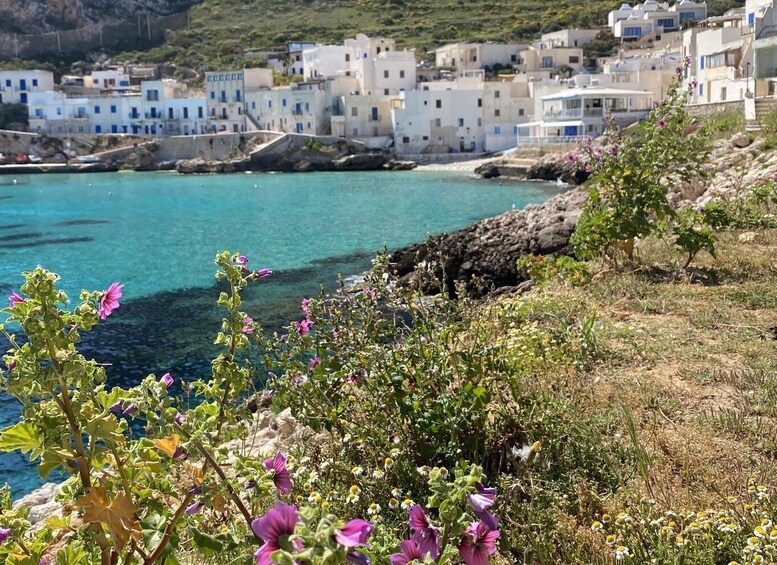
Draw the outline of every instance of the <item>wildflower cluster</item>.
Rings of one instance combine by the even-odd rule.
[[[728,563],[732,565],[777,563],[777,527],[774,522],[775,510],[768,487],[751,480],[743,497],[728,496],[723,509],[688,510],[659,512],[653,500],[643,501],[632,513],[622,512],[614,516],[605,514],[591,524],[591,529],[603,535],[607,544],[611,547],[616,561],[642,563],[688,562],[697,563]]]

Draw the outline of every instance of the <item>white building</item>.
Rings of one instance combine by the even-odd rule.
[[[748,82],[752,69],[752,53],[749,27],[744,25],[744,11],[732,11],[723,16],[709,19],[702,22],[699,27],[686,30],[684,34],[684,53],[691,57],[692,66],[686,74],[685,81],[686,87],[691,80],[696,80],[698,84],[691,96],[691,103],[702,104],[732,101],[744,99],[749,88]]]
[[[565,29],[554,32],[542,34],[540,42],[549,46],[556,47],[582,47],[596,38],[601,30],[591,29]]]
[[[775,84],[777,80],[777,0],[747,0],[746,5],[747,29],[752,32],[754,93],[757,97],[775,94]]]
[[[455,69],[456,76],[463,76],[466,72],[488,68],[492,68],[496,65],[508,66],[518,64],[521,57],[520,53],[529,47],[523,44],[472,43],[452,43],[435,49],[435,66],[443,68]]]
[[[155,81],[144,81],[141,85],[141,113],[142,117],[137,124],[139,133],[150,135],[180,135],[201,134],[207,132],[207,114],[205,97],[200,93],[193,95],[189,93],[187,87],[173,79],[164,79]]]
[[[311,83],[302,83],[290,86],[250,92],[246,96],[246,116],[254,129],[321,135],[328,134],[330,129],[331,99],[324,82],[315,82]]]
[[[140,119],[138,109],[141,105],[141,95],[103,95],[91,97],[69,95],[62,92],[47,91],[38,93],[31,93],[28,106],[30,131],[52,135],[138,133],[137,126]]]
[[[589,136],[595,137],[603,133],[605,126],[605,117],[612,116],[618,125],[624,127],[642,119],[651,111],[653,97],[651,93],[645,92],[607,88],[575,88],[543,96],[540,100],[541,111],[536,121],[518,125],[518,145],[553,143],[575,143]]]
[[[698,3],[691,0],[683,0],[670,6],[668,2],[659,2],[655,0],[646,0],[643,4],[630,5],[625,3],[608,14],[608,24],[611,28],[614,36],[620,38],[624,41],[635,41],[644,37],[657,36],[686,27],[692,22],[703,20],[707,17],[707,8],[706,3]]]
[[[84,87],[102,90],[119,90],[126,91],[130,89],[131,84],[129,74],[122,70],[116,69],[110,69],[106,70],[94,71],[91,74],[83,77],[84,83]]]
[[[53,73],[49,71],[39,70],[2,70],[0,73],[0,103],[27,104],[31,93],[36,93],[54,90],[54,84]]]
[[[243,132],[247,130],[247,121],[245,115],[245,100],[246,92],[273,88],[273,69],[257,68],[249,68],[237,71],[206,72],[206,100],[208,121],[207,130],[214,132]]]

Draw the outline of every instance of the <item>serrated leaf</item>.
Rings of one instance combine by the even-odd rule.
[[[32,452],[32,459],[36,456],[36,452],[41,449],[43,439],[38,433],[34,425],[27,422],[20,422],[14,425],[4,428],[0,433],[0,452],[8,452],[18,450],[23,453]]]
[[[93,486],[88,493],[77,500],[76,505],[85,509],[83,519],[85,523],[99,522],[107,526],[113,539],[115,547],[120,551],[124,548],[132,532],[135,521],[135,508],[129,497],[123,492],[118,493],[114,499],[110,501],[108,493],[103,487]]]

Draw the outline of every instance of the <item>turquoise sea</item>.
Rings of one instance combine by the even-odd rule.
[[[75,302],[81,289],[102,290],[115,280],[125,284],[121,307],[106,321],[84,337],[82,352],[106,364],[110,383],[131,385],[149,373],[171,372],[175,377],[192,378],[208,375],[212,344],[221,316],[217,308],[213,258],[218,250],[239,251],[250,258],[250,268],[272,268],[275,275],[250,287],[244,309],[267,329],[277,329],[300,316],[299,300],[335,285],[338,274],[351,275],[367,270],[376,250],[396,248],[422,240],[429,234],[458,229],[482,218],[542,201],[561,190],[556,184],[478,180],[462,172],[400,172],[285,174],[252,174],[185,176],[169,173],[124,173],[40,175],[12,178],[0,175],[0,296],[5,307],[6,297],[22,283],[21,272],[41,265],[62,275],[61,286]],[[9,482],[17,498],[41,484],[35,464],[19,454],[0,454],[0,483]],[[0,428],[15,422],[20,412],[15,400],[0,395]]]

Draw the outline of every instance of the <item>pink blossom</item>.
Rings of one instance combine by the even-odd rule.
[[[255,535],[265,542],[256,553],[257,565],[273,565],[271,554],[281,548],[282,538],[286,538],[294,533],[296,525],[299,521],[296,507],[278,501],[274,508],[270,509],[263,517],[253,520],[251,526]]]
[[[17,304],[25,302],[25,299],[21,296],[15,292],[12,292],[10,296],[9,297],[9,304],[8,308],[12,310],[15,306]]]
[[[657,121],[656,124],[659,128],[664,128],[666,125],[666,121],[662,118]]]
[[[253,273],[256,278],[261,279],[266,278],[272,275],[273,271],[269,269],[259,269]]]
[[[124,409],[122,413],[123,415],[132,416],[136,414],[139,410],[138,406],[134,403],[131,403]]]
[[[499,538],[500,534],[499,530],[491,531],[483,522],[473,522],[466,530],[461,540],[459,547],[459,553],[466,565],[487,565],[489,558],[488,556],[495,552],[495,541]]]
[[[239,255],[234,259],[234,263],[238,265],[245,265],[249,262],[247,257],[243,255]]]
[[[409,518],[408,523],[412,531],[411,540],[417,543],[420,547],[423,554],[429,553],[434,560],[439,556],[438,528],[429,522],[424,510],[420,505],[417,504],[408,509]]]
[[[349,373],[346,378],[349,383],[356,384],[360,384],[366,379],[367,375],[366,369],[362,368],[358,372],[354,373]]]
[[[8,540],[11,536],[12,531],[8,528],[0,527],[0,545],[1,545],[8,541]]]
[[[320,364],[321,360],[320,358],[316,356],[309,360],[309,369],[312,371]]]
[[[361,519],[354,519],[345,524],[346,525],[335,533],[335,538],[338,543],[346,548],[350,548],[364,545],[370,536],[374,528],[373,524]]]
[[[301,301],[301,308],[302,310],[306,315],[307,318],[310,314],[310,309],[309,311],[311,300],[310,298],[306,298]]]
[[[242,330],[243,334],[252,335],[255,333],[254,325],[254,321],[252,317],[246,316],[243,321],[243,325]]]
[[[119,298],[121,298],[123,286],[116,282],[113,282],[103,294],[99,300],[98,308],[98,312],[100,319],[104,320],[111,314],[113,310],[119,307]]]
[[[204,503],[200,501],[197,501],[190,505],[185,509],[185,514],[190,516],[197,513],[204,505]]]
[[[497,492],[497,488],[486,488],[480,483],[476,483],[477,492],[473,494],[467,494],[467,501],[474,514],[491,530],[496,530],[498,527],[498,521],[496,517],[487,510],[493,506]]]
[[[265,459],[263,462],[265,469],[274,471],[273,477],[273,481],[276,487],[283,494],[288,494],[290,491],[292,486],[290,474],[285,465],[286,459],[284,455],[279,452],[273,459]]]
[[[168,372],[163,375],[160,379],[160,383],[164,385],[167,388],[173,384],[174,380],[170,373]]]
[[[424,555],[421,550],[419,544],[411,540],[407,540],[400,543],[400,553],[395,553],[390,556],[390,561],[391,565],[408,565],[408,563],[415,561],[421,561],[424,559]]]
[[[186,418],[185,417],[182,413],[178,412],[177,412],[175,417],[174,419],[175,423],[179,425],[179,426],[184,424]]]
[[[295,327],[298,335],[303,336],[307,335],[310,330],[310,326],[314,323],[308,319],[306,319],[301,321],[295,322]]]

